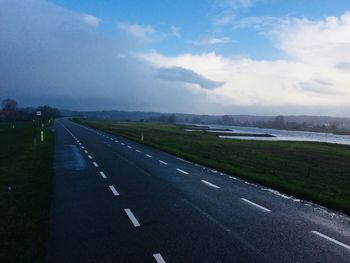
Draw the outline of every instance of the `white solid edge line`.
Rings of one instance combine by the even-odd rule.
[[[158,254],[153,254],[153,256],[155,259],[157,263],[166,263],[164,259],[163,258],[160,253],[156,253]]]
[[[140,225],[140,224],[129,208],[128,208],[124,209],[124,210],[135,227],[139,227]]]
[[[161,160],[158,160],[159,162],[165,165],[167,165],[169,164]]]
[[[330,241],[345,248],[350,250],[350,246],[343,243],[328,236],[317,231],[310,231],[313,233]]]
[[[107,178],[107,176],[103,173],[105,172],[100,171],[100,176],[101,174],[102,178]]]
[[[266,212],[270,212],[272,211],[264,207],[249,200],[244,198],[242,198],[240,199],[256,207],[261,209],[262,210]]]
[[[94,158],[90,155],[88,155],[89,160],[90,159],[92,159]]]
[[[148,156],[146,157],[153,158],[151,155],[147,154],[144,155]]]
[[[93,162],[93,165],[96,167],[100,166],[95,162]]]
[[[219,189],[220,187],[216,185],[205,180],[201,180],[203,183],[209,186],[214,188]]]
[[[179,168],[176,168],[176,170],[184,174],[189,174],[189,173]]]
[[[118,192],[113,185],[109,185],[109,187],[112,192],[115,196],[119,196],[119,193]]]

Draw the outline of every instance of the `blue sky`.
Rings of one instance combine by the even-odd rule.
[[[239,1],[233,0],[221,1],[197,0],[193,1],[175,0],[150,0],[146,1],[136,0],[120,1],[104,0],[54,0],[54,2],[69,9],[94,15],[104,20],[101,26],[109,36],[117,35],[117,23],[128,23],[152,26],[156,30],[167,33],[172,25],[179,28],[180,37],[165,37],[142,47],[144,49],[154,49],[167,55],[174,55],[188,52],[197,53],[214,51],[225,56],[248,56],[258,59],[276,59],[283,56],[270,39],[254,28],[250,27],[240,28],[233,28],[232,24],[248,17],[281,17],[285,16],[304,17],[314,21],[330,16],[339,16],[350,9],[350,0],[265,0]],[[225,44],[196,46],[190,42],[208,37],[229,38],[229,42]],[[214,20],[219,17],[233,14],[233,22],[221,26],[215,25]],[[239,4],[245,1],[249,4]]]
[[[300,114],[350,116],[350,0],[181,0],[138,0],[0,0],[0,98],[15,98],[22,105],[34,106],[42,104],[49,104],[56,107],[79,110],[101,110],[106,109],[196,113],[205,114],[252,114],[259,115]]]

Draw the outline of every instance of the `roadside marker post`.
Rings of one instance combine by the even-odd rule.
[[[44,140],[44,134],[42,130],[41,132],[41,142],[45,141]]]

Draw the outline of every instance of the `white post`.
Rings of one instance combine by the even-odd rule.
[[[41,142],[45,141],[44,140],[44,134],[42,130],[41,132]]]

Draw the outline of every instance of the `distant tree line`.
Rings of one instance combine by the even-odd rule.
[[[262,128],[283,129],[289,130],[324,131],[334,131],[338,129],[337,124],[334,122],[328,124],[318,125],[314,125],[309,123],[303,122],[304,123],[299,123],[292,121],[286,121],[284,116],[280,115],[275,117],[272,121],[260,121],[252,122],[244,121],[246,122],[236,121],[232,116],[226,115],[222,116],[222,117],[215,121],[215,124],[227,125],[238,126],[249,126]],[[197,119],[194,123],[200,123]]]
[[[1,103],[0,117],[0,121],[6,121],[4,122],[13,121],[18,121],[33,120],[40,117],[40,120],[47,121],[47,120],[56,118],[60,116],[60,111],[57,109],[46,105],[37,107],[38,108],[28,107],[20,108],[16,100],[10,99],[4,99]],[[40,110],[41,116],[37,116],[36,113]]]
[[[176,115],[174,114],[170,114],[172,115],[163,115],[156,117],[152,117],[147,120],[150,122],[155,122],[166,123],[175,124],[176,122]]]

